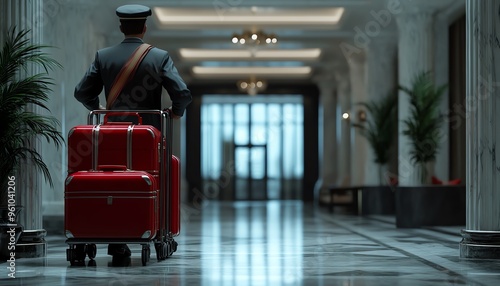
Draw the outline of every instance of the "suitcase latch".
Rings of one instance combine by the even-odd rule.
[[[113,201],[113,197],[112,196],[108,196],[107,199],[107,203],[108,205],[112,205]]]

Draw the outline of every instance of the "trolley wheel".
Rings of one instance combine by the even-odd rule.
[[[71,266],[81,265],[85,263],[85,255],[86,257],[85,250],[85,245],[69,245],[69,247],[66,251],[67,261],[69,261]]]
[[[161,261],[166,259],[168,254],[167,243],[163,242],[161,242],[154,245],[156,246],[156,250],[157,256],[158,261]]]
[[[143,245],[142,249],[141,256],[142,265],[145,266],[149,260],[150,249],[149,245]]]
[[[167,255],[168,257],[172,256],[173,252],[173,243],[172,241],[168,241],[167,246],[168,244]]]
[[[162,259],[162,255],[163,251],[162,248],[162,244],[161,242],[159,243],[155,243],[155,249],[158,262],[159,261],[163,260]]]
[[[87,248],[85,244],[76,244],[75,247],[75,259],[78,261],[84,261],[87,255],[86,251],[86,247]]]
[[[178,243],[174,240],[172,240],[172,244],[173,252],[176,252],[177,251]]]
[[[74,250],[70,244],[69,249],[66,249],[66,255],[67,261],[69,261],[72,267],[75,263],[75,248]]]
[[[87,247],[86,252],[89,258],[93,260],[96,256],[97,248],[96,244],[88,244]]]
[[[164,260],[169,256],[170,248],[170,244],[168,244],[165,242],[162,243],[163,247],[163,260]]]

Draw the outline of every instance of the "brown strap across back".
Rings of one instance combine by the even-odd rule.
[[[130,57],[120,71],[115,80],[108,95],[107,100],[106,109],[110,110],[113,104],[123,89],[126,83],[132,78],[141,62],[147,54],[152,48],[152,46],[144,43],[139,46]]]

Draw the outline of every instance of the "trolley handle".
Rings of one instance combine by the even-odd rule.
[[[93,110],[89,112],[87,119],[87,124],[91,125],[98,124],[99,124],[100,120],[100,115],[105,115],[110,114],[117,113],[118,116],[122,116],[126,114],[126,115],[137,116],[136,114],[156,114],[161,116],[162,118],[165,117],[165,119],[170,119],[172,118],[171,114],[171,110],[167,109],[163,110]]]
[[[119,117],[132,116],[137,117],[137,119],[138,125],[142,125],[142,118],[139,114],[138,112],[116,112],[112,111],[114,112],[109,112],[104,115],[103,124],[109,124],[109,117],[116,117],[121,116]]]
[[[127,171],[127,166],[123,165],[98,165],[96,169],[98,171]]]

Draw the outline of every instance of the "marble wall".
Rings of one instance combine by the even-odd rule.
[[[336,88],[334,79],[328,71],[328,76],[322,77],[317,79],[317,84],[320,90],[319,119],[318,146],[320,178],[319,179],[316,186],[316,195],[320,191],[336,184],[337,180],[337,174],[338,170],[336,165],[336,161],[338,154],[337,129],[336,124],[329,124],[332,122],[336,122],[337,115],[337,96],[335,90]]]
[[[397,59],[396,55],[397,41],[397,37],[379,37],[372,40],[367,51],[366,78],[367,96],[369,101],[379,101],[380,99],[396,92],[397,84]],[[372,185],[387,184],[386,178],[389,174],[382,174],[382,178],[379,177],[378,166],[374,161],[375,157],[374,152],[370,145],[366,159],[365,170],[365,185]],[[386,171],[392,174],[397,174],[396,166],[395,168],[390,160],[385,167],[384,172]],[[397,140],[393,140],[393,145],[390,151],[393,156],[397,156]]]
[[[351,110],[350,84],[347,69],[340,69],[335,72],[337,103],[339,113],[331,124],[337,124],[337,142],[339,142],[337,154],[336,167],[338,168],[337,177],[337,185],[342,186],[348,186],[351,182],[351,132],[353,132],[351,125],[350,120],[341,118],[343,114]],[[324,124],[330,124],[329,122]]]
[[[366,91],[367,88],[366,83],[366,56],[364,52],[357,53],[359,54],[354,54],[347,58],[349,69],[351,97],[351,115],[350,119],[351,123],[360,123],[357,112],[361,110],[358,103],[369,101],[369,97]],[[366,184],[366,169],[363,167],[370,163],[368,157],[370,150],[369,142],[357,131],[353,130],[351,133],[351,143],[352,147],[351,152],[351,184],[356,186]]]
[[[398,16],[399,37],[398,50],[398,58],[399,86],[411,87],[415,76],[422,72],[434,70],[433,19],[432,11],[416,9],[415,11],[408,11]],[[415,167],[411,159],[411,142],[409,138],[401,132],[405,129],[404,120],[410,116],[411,105],[409,96],[403,92],[399,92],[398,112],[399,126],[398,149],[399,147],[398,169],[399,181],[401,185],[411,185],[420,184],[418,176],[418,172],[415,172]]]

